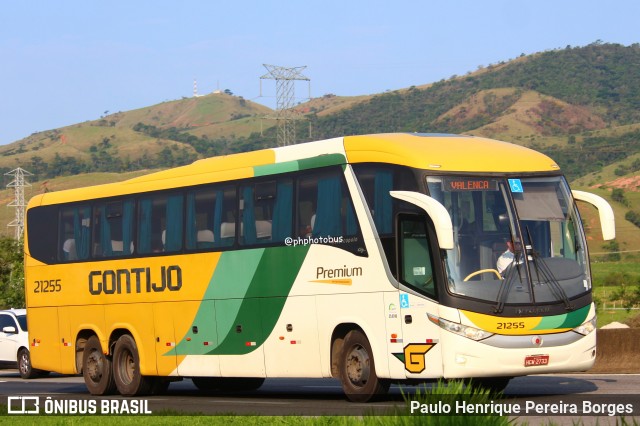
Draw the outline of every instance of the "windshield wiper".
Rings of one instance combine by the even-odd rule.
[[[507,299],[512,287],[516,271],[517,271],[519,282],[522,282],[522,274],[521,269],[522,259],[521,261],[522,254],[520,251],[514,250],[514,261],[505,269],[507,273],[501,282],[497,298],[497,304],[494,308],[494,313],[502,313]],[[515,245],[512,238],[512,246],[515,247]]]
[[[548,284],[551,292],[556,299],[563,302],[566,310],[573,310],[574,308],[562,286],[557,280],[555,276],[544,260],[534,248],[529,228],[526,227],[529,240],[529,245],[525,246],[525,250],[528,259],[532,260],[535,271],[537,282],[541,284]]]

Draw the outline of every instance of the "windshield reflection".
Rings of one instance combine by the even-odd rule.
[[[586,245],[579,223],[579,216],[572,203],[568,186],[562,177],[508,179],[467,177],[427,177],[430,195],[446,207],[452,218],[455,248],[447,251],[446,264],[449,291],[454,294],[488,301],[496,302],[496,311],[501,311],[505,304],[524,304],[561,302],[571,309],[570,299],[588,291],[590,287],[587,264]]]

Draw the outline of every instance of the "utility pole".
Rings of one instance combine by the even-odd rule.
[[[303,118],[301,114],[294,110],[295,94],[295,81],[310,81],[310,79],[302,74],[306,66],[288,68],[274,65],[263,64],[268,72],[259,79],[272,79],[276,80],[276,90],[277,104],[275,117],[264,117],[277,120],[277,140],[278,146],[284,146],[296,143],[295,126],[295,121]],[[309,84],[309,93],[310,91],[310,82]]]
[[[33,174],[19,167],[5,174],[9,176],[13,176],[14,180],[7,185],[7,189],[13,187],[14,189],[15,196],[13,201],[6,206],[11,207],[15,207],[15,219],[6,226],[10,227],[15,227],[15,239],[18,240],[22,237],[24,229],[24,217],[26,204],[25,203],[24,190],[25,186],[31,186],[31,184],[25,181],[25,176],[31,176]]]

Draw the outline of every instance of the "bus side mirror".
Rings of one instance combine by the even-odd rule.
[[[603,198],[597,195],[587,192],[575,190],[571,190],[575,200],[584,201],[596,207],[599,213],[599,217],[602,231],[603,240],[611,240],[615,239],[615,220],[613,210],[609,203]]]
[[[426,212],[433,222],[440,249],[445,250],[454,249],[453,228],[451,218],[449,213],[443,205],[432,197],[420,193],[408,191],[390,191],[391,196],[417,206]]]

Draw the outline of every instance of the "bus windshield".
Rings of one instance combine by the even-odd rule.
[[[497,311],[501,311],[504,304],[538,304],[563,303],[571,310],[571,299],[588,292],[591,286],[586,251],[586,242],[568,185],[562,177],[519,177],[509,178],[456,176],[430,177],[426,178],[430,196],[438,200],[450,212],[454,234],[454,248],[447,251],[445,261],[449,293],[496,303]]]

